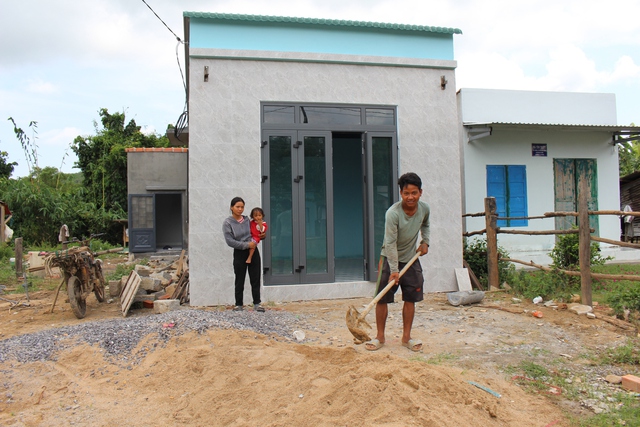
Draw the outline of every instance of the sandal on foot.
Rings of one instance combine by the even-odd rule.
[[[421,340],[417,340],[411,339],[407,342],[403,342],[402,345],[412,351],[416,352],[422,350],[423,344]]]
[[[242,311],[244,310],[243,306],[235,306],[233,309],[233,311]]]
[[[384,346],[384,343],[382,343],[377,339],[373,339],[364,343],[365,347],[366,350],[370,351],[374,351],[378,350]]]
[[[265,308],[258,304],[255,304],[254,306],[254,310],[258,312],[265,312]]]

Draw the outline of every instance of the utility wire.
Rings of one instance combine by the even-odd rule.
[[[180,116],[178,120],[174,129],[174,133],[176,137],[180,140],[179,136],[182,132],[188,125],[187,100],[187,88],[185,79],[184,74],[182,70],[178,53],[180,44],[185,44],[175,33],[159,16],[151,7],[145,0],[141,0],[162,23],[175,37],[179,43],[176,46],[176,57],[182,80],[185,91],[185,104],[183,112]]]
[[[174,32],[158,15],[149,5],[145,0],[142,0],[142,1],[154,14],[165,26],[176,38],[179,42],[183,43],[182,41]]]

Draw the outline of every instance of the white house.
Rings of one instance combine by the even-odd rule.
[[[484,198],[488,196],[496,197],[499,216],[513,218],[497,222],[502,229],[539,230],[567,229],[575,222],[575,217],[565,217],[538,219],[522,219],[529,216],[540,216],[549,211],[577,211],[577,183],[581,173],[586,175],[590,181],[589,210],[620,210],[617,139],[627,128],[617,125],[615,95],[595,93],[543,92],[481,89],[461,89],[458,93],[463,180],[464,184],[463,210],[466,214],[484,211]],[[555,245],[555,235],[537,235],[531,236],[498,234],[498,244],[507,250],[513,258],[547,264],[551,261],[547,254]],[[603,215],[591,217],[591,225],[597,236],[620,241],[620,217]],[[640,251],[601,243],[602,256],[612,255],[619,260],[640,258]],[[464,223],[465,232],[485,229],[484,217],[466,217]]]
[[[184,12],[189,102],[189,245],[191,305],[231,304],[234,300],[232,250],[225,245],[221,228],[233,196],[244,197],[247,209],[261,205],[271,227],[266,240],[261,245],[264,274],[263,301],[279,301],[373,296],[386,208],[398,198],[397,177],[405,172],[416,172],[423,180],[424,199],[431,205],[431,245],[429,254],[421,259],[425,275],[425,291],[456,291],[455,269],[462,266],[461,180],[453,49],[453,37],[460,29],[351,21]]]

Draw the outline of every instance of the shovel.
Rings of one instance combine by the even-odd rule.
[[[371,327],[365,319],[366,316],[376,303],[395,285],[396,281],[392,280],[386,285],[364,309],[361,315],[353,305],[349,306],[346,316],[346,323],[349,330],[355,338],[356,342],[360,343],[372,340],[371,339],[367,332],[361,326],[365,326],[371,329]],[[420,256],[421,252],[417,252],[414,256],[399,273],[398,280]]]

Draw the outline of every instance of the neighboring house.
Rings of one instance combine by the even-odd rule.
[[[127,180],[129,201],[128,221],[129,252],[134,253],[174,253],[188,247],[188,148],[172,147],[168,148],[127,148]]]
[[[630,211],[640,212],[640,172],[637,171],[620,178],[620,209],[624,210],[626,206]],[[621,233],[625,241],[640,242],[640,217],[629,217],[624,217],[621,226]]]
[[[520,91],[480,89],[462,89],[457,93],[461,127],[461,143],[464,190],[463,209],[466,213],[484,212],[484,197],[496,197],[499,216],[515,219],[497,221],[501,228],[535,231],[568,229],[575,225],[575,216],[538,219],[524,219],[528,216],[540,216],[547,212],[577,210],[577,184],[581,175],[586,176],[590,185],[588,204],[590,210],[621,210],[620,204],[617,139],[631,127],[617,126],[615,94]],[[552,235],[535,235],[531,236],[498,234],[498,242],[513,258],[545,264],[551,263],[547,253],[554,247],[556,238]],[[620,240],[620,217],[611,215],[590,216],[590,223],[596,235],[613,240]],[[601,243],[603,256],[612,255],[620,260],[640,258],[640,251],[621,248]],[[466,217],[464,225],[465,232],[485,229],[485,217]]]
[[[245,198],[247,215],[253,206],[263,206],[270,229],[261,247],[264,272],[263,301],[302,300],[373,296],[386,208],[398,198],[397,177],[404,172],[417,172],[423,180],[424,200],[431,205],[431,244],[429,254],[421,259],[425,274],[425,291],[457,291],[454,269],[462,266],[461,183],[453,49],[453,37],[458,29],[349,21],[184,12],[189,106],[189,254],[191,304],[202,306],[234,303],[232,251],[223,241],[222,224],[234,195]]]

